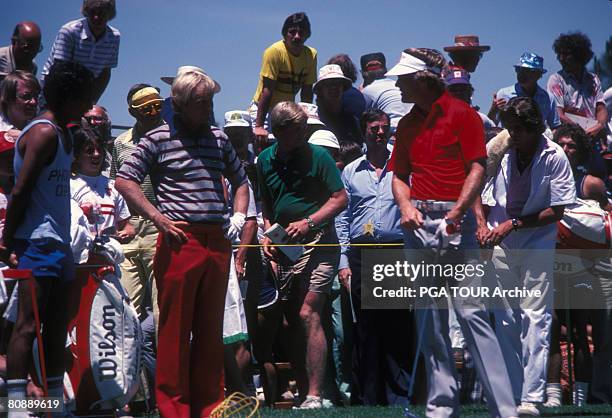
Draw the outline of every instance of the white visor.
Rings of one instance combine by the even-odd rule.
[[[410,74],[420,71],[428,70],[436,74],[440,74],[440,69],[434,67],[430,67],[426,65],[426,63],[410,54],[402,52],[399,62],[384,75],[387,76],[398,76]]]

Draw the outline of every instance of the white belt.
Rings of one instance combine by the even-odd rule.
[[[456,204],[456,201],[447,201],[427,200],[423,200],[411,199],[411,204],[419,210],[426,212],[447,211],[451,210]]]

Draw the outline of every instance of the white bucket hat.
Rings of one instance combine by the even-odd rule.
[[[326,80],[336,79],[343,80],[344,84],[344,90],[346,90],[352,86],[352,82],[349,78],[345,77],[342,71],[340,66],[336,64],[329,64],[320,68],[317,81],[313,86],[313,90],[316,92],[317,88],[320,84],[322,82]]]
[[[311,144],[316,145],[323,146],[336,149],[340,149],[339,141],[335,135],[331,131],[324,129],[319,129],[313,133],[310,137],[308,141]]]

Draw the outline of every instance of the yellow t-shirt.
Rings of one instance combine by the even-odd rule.
[[[264,51],[258,86],[253,99],[256,103],[258,102],[263,88],[263,77],[276,81],[276,86],[271,99],[270,110],[278,103],[282,101],[294,101],[297,93],[303,85],[312,85],[316,81],[317,55],[317,51],[313,48],[305,46],[299,56],[292,55],[287,49],[283,40],[273,44]]]

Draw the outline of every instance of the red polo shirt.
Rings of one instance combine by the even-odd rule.
[[[483,124],[476,111],[466,103],[452,97],[446,91],[433,104],[430,113],[426,114],[416,107],[399,121],[396,133],[396,141],[391,159],[391,166],[395,174],[404,178],[410,177],[411,198],[425,200],[457,201],[467,175],[466,171],[470,162],[487,158]]]

